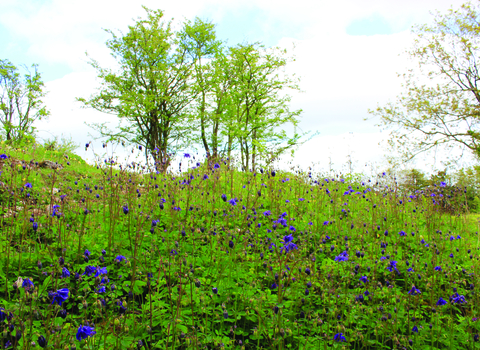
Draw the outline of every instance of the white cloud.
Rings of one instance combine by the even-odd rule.
[[[288,47],[293,40],[296,44],[295,54],[298,59],[287,70],[302,77],[301,87],[306,93],[293,95],[292,108],[301,108],[305,111],[301,129],[321,131],[321,136],[300,149],[295,160],[307,166],[314,154],[322,159],[328,146],[333,158],[346,165],[346,151],[341,139],[353,131],[355,137],[350,137],[349,144],[359,163],[378,162],[385,151],[378,147],[378,141],[386,134],[381,134],[372,121],[364,122],[368,110],[394,100],[401,90],[401,82],[396,73],[405,72],[410,63],[405,56],[398,56],[411,44],[412,36],[405,29],[416,23],[422,24],[431,21],[430,9],[438,9],[444,13],[452,6],[457,9],[464,1],[412,0],[312,1],[266,0],[222,1],[218,0],[165,2],[146,0],[141,3],[150,8],[162,7],[166,19],[174,17],[178,21],[198,15],[211,19],[214,23],[227,22],[231,13],[242,14],[248,21],[248,14],[255,10],[265,12],[265,19],[258,24],[259,37],[268,35],[284,26],[292,29],[292,34],[280,39],[279,45]],[[110,36],[100,28],[127,30],[133,19],[145,14],[138,1],[121,2],[103,0],[75,2],[55,0],[41,4],[23,0],[0,6],[0,23],[7,27],[16,40],[22,40],[31,55],[71,67],[73,73],[46,84],[49,92],[46,102],[52,113],[50,121],[37,126],[55,135],[71,135],[75,141],[82,144],[90,140],[87,135],[91,130],[83,123],[111,120],[116,123],[115,118],[90,110],[80,109],[74,97],[88,97],[96,87],[95,72],[87,63],[85,50],[104,67],[114,63],[104,43]],[[396,34],[369,36],[348,36],[345,29],[353,20],[367,17],[377,13],[388,21]]]

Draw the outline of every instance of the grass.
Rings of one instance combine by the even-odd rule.
[[[33,349],[39,347],[97,349],[419,349],[478,349],[478,265],[479,253],[478,218],[465,211],[463,189],[439,185],[418,193],[408,193],[395,185],[395,180],[383,175],[369,179],[296,171],[286,172],[273,169],[241,172],[226,160],[210,165],[187,157],[188,172],[160,174],[128,163],[120,168],[106,159],[91,167],[79,157],[67,152],[49,151],[39,146],[22,149],[0,147],[0,153],[9,157],[0,161],[0,302],[1,346],[13,349]],[[64,165],[62,169],[43,169],[35,164],[48,160]]]

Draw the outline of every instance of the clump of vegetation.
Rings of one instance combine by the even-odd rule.
[[[0,149],[0,225],[1,347],[9,349],[32,349],[36,347],[103,349],[199,349],[229,348],[233,349],[404,348],[478,348],[478,281],[479,237],[464,208],[464,189],[454,189],[441,182],[421,190],[410,192],[400,189],[385,173],[364,181],[351,177],[297,171],[287,172],[272,168],[241,172],[230,159],[200,160],[185,152],[183,162],[188,171],[163,173],[131,163],[122,166],[107,158],[92,167],[69,153],[55,154],[38,146],[27,150]],[[62,166],[41,168],[36,164],[47,160]],[[454,211],[442,210],[446,204]]]

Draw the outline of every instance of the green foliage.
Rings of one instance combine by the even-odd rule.
[[[417,170],[410,173],[418,180],[434,182],[437,186],[428,185],[413,196],[397,187],[395,181],[384,174],[367,180],[358,174],[347,178],[297,170],[290,172],[261,169],[257,172],[241,172],[221,161],[219,167],[209,168],[207,160],[184,160],[190,170],[182,173],[154,173],[128,165],[116,171],[113,164],[105,162],[84,172],[72,155],[48,150],[41,145],[20,149],[0,144],[0,153],[9,156],[1,161],[0,246],[0,306],[14,318],[0,322],[3,331],[11,324],[23,330],[21,341],[12,340],[12,348],[26,349],[43,334],[52,348],[61,348],[65,343],[96,349],[168,348],[187,349],[224,347],[233,349],[346,348],[461,348],[466,344],[476,345],[475,336],[479,331],[476,315],[478,273],[476,264],[478,239],[477,225],[465,209],[463,191],[451,192],[451,178],[445,173],[437,173],[429,180]],[[88,323],[97,333],[79,343],[75,337],[78,327]],[[53,303],[51,293],[67,287],[70,294],[62,306]],[[34,166],[44,160],[58,161],[64,168],[47,169]],[[18,277],[31,279],[35,286],[32,294],[23,287]],[[3,342],[14,339],[16,332],[1,332]],[[454,212],[443,211],[443,200],[450,204]],[[422,292],[411,296],[412,284]],[[449,305],[435,305],[441,296]],[[465,170],[465,174],[476,176],[475,170]],[[451,301],[457,291],[459,303]],[[62,276],[66,267],[71,276]],[[418,325],[418,334],[411,331]]]

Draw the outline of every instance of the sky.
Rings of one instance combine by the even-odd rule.
[[[304,169],[314,163],[317,169],[353,170],[359,172],[369,169],[387,169],[385,142],[389,134],[375,125],[380,121],[368,113],[368,109],[394,102],[402,91],[402,80],[397,74],[405,73],[412,63],[404,52],[411,47],[414,36],[410,33],[413,25],[433,23],[432,10],[446,13],[449,8],[457,9],[465,1],[451,0],[346,0],[340,1],[308,0],[241,0],[212,0],[178,1],[150,0],[121,2],[108,0],[67,1],[63,0],[0,0],[0,59],[8,59],[17,66],[38,64],[48,93],[44,100],[51,113],[49,120],[37,124],[39,138],[46,139],[61,137],[70,138],[80,146],[76,152],[83,157],[93,157],[84,150],[84,143],[92,141],[97,150],[102,141],[94,141],[95,133],[87,124],[103,121],[116,124],[116,117],[81,108],[81,104],[75,101],[76,97],[89,97],[99,84],[95,71],[89,64],[90,58],[96,59],[103,68],[116,64],[104,42],[111,37],[104,29],[126,32],[136,19],[146,16],[142,6],[164,10],[164,17],[179,26],[185,19],[192,20],[197,16],[215,23],[218,38],[233,46],[238,43],[259,41],[268,47],[278,46],[287,48],[297,59],[287,67],[287,72],[299,76],[302,93],[292,94],[291,109],[303,109],[300,125],[301,130],[319,133],[296,151],[293,158],[284,158],[283,166],[298,165]],[[442,168],[441,157],[425,155],[410,165],[422,169]]]

